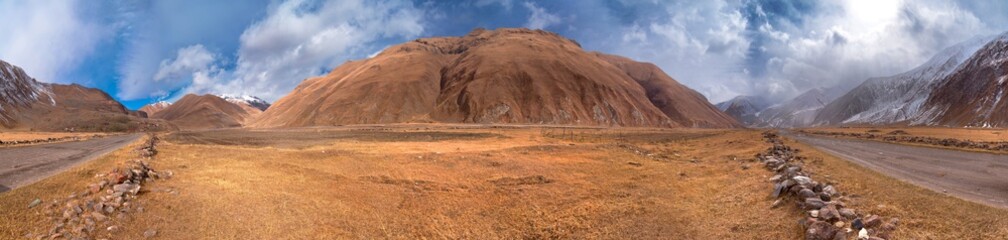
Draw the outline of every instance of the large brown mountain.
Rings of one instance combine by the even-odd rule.
[[[162,129],[168,126],[158,121],[153,121],[129,115],[128,111],[118,102],[106,93],[100,90],[75,84],[69,85],[41,83],[32,78],[20,68],[0,60],[0,126],[7,128],[50,131],[63,131],[67,130],[82,131],[120,131]]]
[[[151,118],[162,119],[166,120],[182,129],[206,129],[217,128],[240,127],[244,124],[247,119],[256,116],[262,112],[256,108],[248,107],[244,107],[226,100],[218,96],[209,94],[203,95],[187,94],[174,103],[150,116]]]
[[[925,103],[923,108],[928,118],[925,122],[933,124],[955,126],[991,127],[1003,127],[1008,126],[1008,85],[1008,32],[991,41],[978,50],[955,71],[937,86]]]
[[[735,127],[739,124],[709,104],[703,96],[677,83],[654,65],[636,62],[622,57],[586,52],[576,42],[546,31],[522,29],[499,29],[493,31],[478,29],[462,37],[423,38],[388,48],[373,58],[345,63],[326,75],[306,80],[292,92],[269,107],[251,126],[262,127],[277,127],[380,123],[419,122],[507,123],[685,127]]]

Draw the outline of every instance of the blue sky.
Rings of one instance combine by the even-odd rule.
[[[586,0],[528,1],[514,0],[443,1],[355,0],[325,1],[295,0],[140,1],[0,0],[0,58],[22,67],[41,82],[76,83],[105,90],[132,110],[157,100],[173,100],[187,93],[245,94],[259,96],[271,102],[281,98],[305,78],[320,75],[346,61],[365,58],[390,45],[421,37],[463,35],[475,28],[524,27],[550,30],[580,42],[585,49],[616,54],[657,64],[670,75],[716,102],[740,95],[764,95],[780,101],[812,88],[857,84],[869,77],[894,74],[917,66],[942,48],[978,35],[996,34],[1008,30],[1008,1],[873,0],[803,1],[772,0],[764,1],[734,0],[676,1]]]

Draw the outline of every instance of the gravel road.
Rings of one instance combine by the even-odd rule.
[[[11,189],[30,184],[61,172],[86,161],[93,159],[127,145],[141,137],[141,134],[131,134],[127,135],[119,135],[81,141],[56,143],[18,147],[0,148],[0,192],[5,192]]]
[[[1001,208],[1008,208],[1008,155],[1003,155],[911,146],[873,141],[837,138],[790,133],[786,133],[785,136],[815,147],[822,151],[888,175],[934,191],[944,193],[968,200]]]

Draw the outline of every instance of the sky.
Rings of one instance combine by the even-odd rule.
[[[21,67],[39,81],[64,84],[75,83],[104,90],[132,110],[159,100],[173,101],[188,93],[205,94],[254,95],[271,102],[281,98],[306,78],[321,75],[347,61],[367,58],[389,46],[422,37],[463,35],[476,28],[522,27],[552,31],[579,42],[586,50],[616,54],[656,64],[678,81],[708,97],[714,103],[740,95],[758,95],[780,102],[813,88],[853,87],[870,77],[893,75],[921,64],[943,48],[977,36],[1008,32],[1008,1],[998,0],[957,1],[953,0],[837,0],[833,1],[745,0],[674,1],[670,0],[555,0],[551,1],[485,0],[466,1],[350,0],[319,1],[305,0],[179,0],[147,1],[115,0],[0,0],[0,58]]]

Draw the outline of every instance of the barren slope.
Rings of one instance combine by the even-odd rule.
[[[653,66],[613,57],[607,59],[585,51],[575,42],[550,32],[522,29],[501,29],[493,31],[478,29],[463,37],[424,38],[391,47],[373,58],[342,64],[327,75],[306,80],[291,93],[278,101],[250,125],[260,127],[309,126],[371,123],[424,122],[501,123],[540,123],[590,125],[733,127],[736,123],[710,105],[702,96],[680,85]]]

